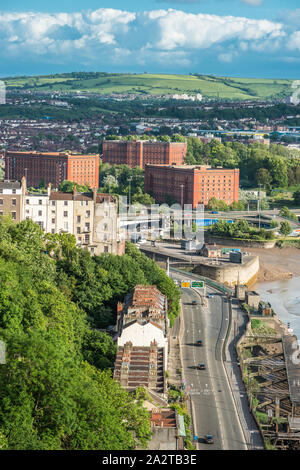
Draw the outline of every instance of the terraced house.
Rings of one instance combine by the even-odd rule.
[[[45,232],[54,234],[63,232],[72,234],[76,237],[77,245],[87,250],[92,254],[110,253],[118,255],[125,254],[125,241],[119,225],[118,208],[118,202],[116,198],[108,194],[98,194],[96,189],[89,193],[77,193],[75,185],[73,193],[65,193],[51,190],[50,184],[46,193],[29,193],[26,188],[26,181],[25,177],[20,181],[14,181],[4,180],[0,181],[0,215],[10,215],[17,222],[31,219],[41,227]]]

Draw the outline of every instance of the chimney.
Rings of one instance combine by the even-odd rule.
[[[97,196],[97,188],[94,188],[93,191],[93,198],[94,202],[96,202]]]
[[[74,185],[73,192],[73,199],[74,201],[77,193],[77,187],[78,186]]]
[[[25,195],[27,187],[26,183],[26,179],[24,175],[21,180],[21,186],[23,195],[24,193]]]
[[[49,183],[47,189],[47,194],[49,198],[51,194],[51,187],[52,187],[51,183]]]

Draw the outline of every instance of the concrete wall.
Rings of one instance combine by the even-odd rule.
[[[194,272],[201,275],[217,281],[231,287],[239,283],[241,284],[245,284],[249,286],[253,284],[256,280],[258,274],[259,268],[259,257],[253,256],[246,262],[242,265],[236,265],[230,264],[227,266],[222,266],[206,265],[202,264],[195,267]]]

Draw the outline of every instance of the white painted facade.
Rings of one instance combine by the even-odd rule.
[[[118,346],[124,346],[127,342],[131,341],[134,346],[150,347],[151,342],[156,341],[159,348],[166,348],[167,351],[168,343],[167,338],[165,338],[162,330],[151,323],[147,323],[143,325],[137,322],[136,322],[126,327],[122,330],[121,336],[118,339]]]
[[[24,218],[33,220],[33,222],[37,223],[42,229],[46,231],[47,227],[47,213],[49,202],[49,196],[44,194],[42,195],[35,195],[31,194],[26,196],[25,197]]]
[[[74,200],[50,200],[48,205],[47,228],[47,233],[58,233],[63,232],[70,233],[74,233]]]

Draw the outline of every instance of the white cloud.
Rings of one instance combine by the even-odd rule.
[[[290,37],[288,43],[288,48],[292,50],[299,50],[300,52],[300,31],[295,31]]]
[[[159,9],[151,11],[137,12],[124,11],[110,8],[101,8],[94,11],[90,10],[74,13],[62,13],[52,14],[28,12],[24,13],[0,13],[0,59],[25,58],[29,61],[35,60],[54,63],[77,64],[77,69],[82,64],[91,65],[95,68],[112,64],[137,65],[155,64],[187,67],[191,64],[199,63],[201,51],[209,53],[211,47],[212,55],[218,56],[219,60],[228,63],[234,59],[237,53],[230,51],[228,45],[242,54],[249,50],[253,50],[264,53],[268,50],[276,50],[281,47],[286,34],[282,23],[265,20],[259,20],[242,17],[194,14],[172,9]],[[289,47],[297,50],[299,39],[296,32],[288,40]],[[247,0],[247,3],[255,4],[256,0]]]
[[[231,51],[233,52],[226,52],[218,55],[218,59],[222,62],[227,63],[231,63],[236,56],[237,58],[238,53],[235,51]]]
[[[243,3],[248,4],[253,6],[257,6],[262,4],[263,0],[241,0]]]

